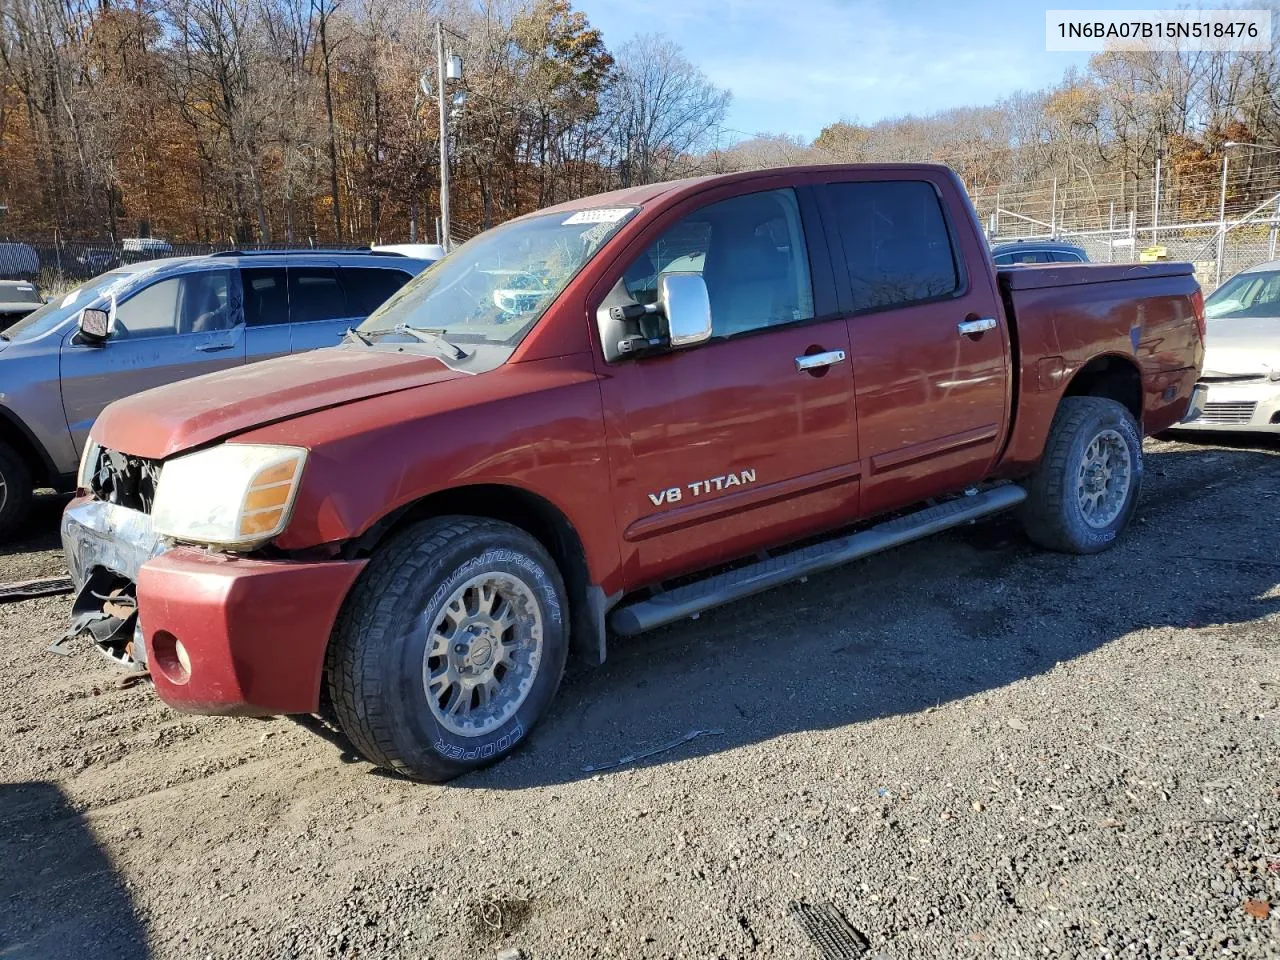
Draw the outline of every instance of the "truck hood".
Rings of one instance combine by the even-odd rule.
[[[328,349],[251,364],[152,389],[112,403],[103,411],[92,429],[93,440],[104,446],[146,458],[162,459],[257,427],[329,407],[466,376],[436,358],[415,353],[345,347]]]

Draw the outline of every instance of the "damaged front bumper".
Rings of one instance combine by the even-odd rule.
[[[128,670],[146,670],[146,652],[137,618],[135,586],[142,565],[165,551],[164,541],[155,533],[149,514],[84,496],[69,504],[60,522],[63,547],[76,592],[69,631],[53,647],[58,653],[66,642],[82,634],[88,634],[100,652]]]
[[[366,561],[321,560],[317,561],[272,560],[213,552],[190,546],[172,546],[156,535],[146,514],[83,497],[68,506],[61,528],[71,576],[80,589],[76,603],[79,616],[126,613],[134,602],[133,619],[117,617],[116,629],[126,632],[129,662],[149,668],[158,695],[171,706],[185,712],[256,715],[316,712],[325,654],[339,609]]]

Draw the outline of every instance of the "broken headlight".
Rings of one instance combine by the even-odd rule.
[[[260,545],[279,534],[287,525],[308,450],[290,446],[227,443],[165,462],[152,511],[153,528],[162,535],[181,541],[244,551]]]

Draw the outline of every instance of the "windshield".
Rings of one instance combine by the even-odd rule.
[[[1280,271],[1262,271],[1238,275],[1227,281],[1205,300],[1205,314],[1208,319],[1259,317],[1280,317]]]
[[[634,212],[634,208],[609,208],[543,215],[506,224],[476,236],[414,279],[359,325],[364,334],[386,333],[402,326],[447,333],[449,342],[517,345],[573,277]]]
[[[57,296],[4,331],[4,335],[11,340],[18,341],[29,340],[44,334],[112,288],[137,274],[125,271],[114,271],[100,275],[68,293]]]

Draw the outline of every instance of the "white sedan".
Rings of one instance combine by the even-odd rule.
[[[1280,432],[1280,261],[1271,261],[1243,271],[1224,283],[1206,299],[1206,350],[1201,383],[1208,387],[1207,398],[1199,418],[1180,425],[1179,429]]]

